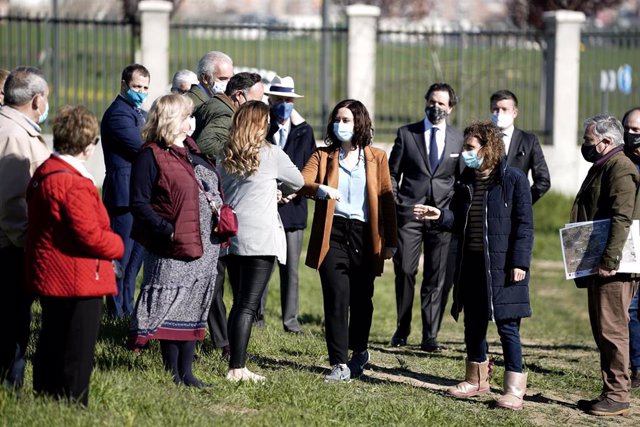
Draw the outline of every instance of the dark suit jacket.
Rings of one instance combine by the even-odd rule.
[[[302,170],[316,148],[316,143],[312,127],[298,115],[302,121],[292,120],[290,132],[287,136],[287,141],[283,150],[289,157],[299,170]],[[297,230],[306,228],[308,210],[306,197],[297,196],[290,202],[284,205],[279,205],[279,213],[285,230]],[[273,136],[279,129],[276,119],[272,114],[271,119],[271,126],[269,130],[267,140],[273,142]]]
[[[390,174],[397,208],[399,226],[413,219],[413,205],[418,204],[428,204],[441,208],[447,208],[453,195],[453,186],[462,169],[462,160],[460,155],[463,143],[463,136],[461,132],[447,124],[445,138],[445,148],[439,165],[435,173],[431,169],[427,154],[424,133],[424,120],[399,128],[389,159]]]
[[[528,176],[529,171],[531,170],[533,181],[531,188],[532,202],[534,203],[545,193],[550,189],[550,176],[543,152],[537,137],[533,134],[514,128],[509,150],[507,157],[507,162],[509,166],[517,168],[521,170]]]
[[[101,136],[106,172],[103,188],[103,202],[110,212],[115,208],[129,206],[129,190],[131,170],[131,165],[143,143],[141,135],[141,131],[146,119],[146,113],[136,108],[119,94],[103,115],[101,126]]]

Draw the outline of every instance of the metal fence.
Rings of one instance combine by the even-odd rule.
[[[0,17],[0,67],[11,69],[19,65],[37,66],[43,71],[50,86],[49,102],[53,114],[59,106],[67,104],[83,104],[100,118],[119,90],[121,71],[128,64],[133,63],[136,41],[134,36],[135,24],[114,20],[99,20],[79,18],[66,18],[32,17],[12,15]]]
[[[471,121],[489,118],[489,96],[498,89],[513,90],[520,99],[518,126],[544,136],[544,35],[538,32],[520,31],[445,32],[379,29],[377,36],[376,81],[376,141],[393,141],[397,127],[423,118],[424,92],[431,83],[444,80],[454,87],[460,99],[450,122],[460,129]],[[318,137],[324,134],[322,88],[327,87],[330,107],[347,96],[346,79],[347,61],[347,27],[299,28],[264,25],[228,25],[173,21],[170,25],[170,72],[184,68],[195,69],[200,56],[211,50],[221,50],[231,55],[238,69],[253,68],[269,79],[274,73],[295,78],[297,91],[306,97],[297,101],[297,107],[313,127]],[[10,69],[18,65],[35,65],[43,70],[51,86],[50,103],[53,112],[63,104],[84,104],[100,117],[118,91],[121,70],[136,58],[138,24],[113,20],[11,16],[0,17],[0,67]],[[633,85],[640,80],[639,30],[613,31],[583,30],[580,81],[580,119],[605,111],[619,116],[631,106],[640,105],[640,92]],[[326,59],[322,56],[321,39],[324,33],[329,33],[330,49]],[[322,72],[324,59],[329,62],[328,75]],[[607,90],[601,90],[604,83],[608,83]]]
[[[633,107],[640,106],[640,90],[636,87],[640,80],[640,31],[634,30],[617,31],[587,30],[581,33],[580,84],[579,115],[581,120],[602,112],[610,113],[621,119],[625,111]]]
[[[376,91],[376,132],[379,140],[392,140],[398,126],[422,119],[425,105],[424,96],[429,85],[436,82],[448,82],[454,89],[460,100],[449,122],[460,129],[473,120],[487,120],[490,114],[489,99],[492,93],[501,89],[509,89],[519,97],[518,126],[542,134],[543,124],[540,115],[542,88],[541,76],[542,64],[541,33],[526,31],[439,32],[426,31],[381,30],[378,33]]]
[[[346,96],[346,86],[347,46],[346,39],[347,31],[345,27],[313,28],[292,28],[280,26],[254,25],[227,25],[187,22],[171,22],[170,27],[170,67],[171,73],[183,68],[195,70],[199,60],[204,53],[213,50],[223,51],[232,57],[236,71],[249,68],[254,69],[268,80],[276,74],[293,77],[297,93],[305,96],[296,101],[296,107],[313,127],[317,139],[323,135],[326,124],[322,122],[322,79],[329,83],[329,98],[331,106]],[[321,39],[324,31],[329,32],[330,38],[329,75],[322,75]]]

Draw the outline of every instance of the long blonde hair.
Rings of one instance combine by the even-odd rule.
[[[193,103],[191,99],[185,96],[177,94],[168,94],[157,99],[153,104],[150,110],[148,119],[142,131],[142,137],[145,142],[152,142],[162,143],[168,147],[174,143],[183,133],[181,126],[184,119],[190,115],[193,108]]]
[[[261,101],[248,101],[239,108],[234,115],[229,135],[229,140],[223,151],[224,157],[222,163],[227,172],[234,175],[245,176],[253,175],[258,169],[260,165],[260,148],[267,143],[266,139],[268,124],[269,107]]]

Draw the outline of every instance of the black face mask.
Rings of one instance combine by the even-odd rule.
[[[586,161],[591,163],[595,162],[601,158],[602,158],[602,153],[597,152],[596,148],[602,141],[597,144],[593,145],[583,143],[581,147],[581,153],[583,157]]]
[[[425,109],[426,115],[429,121],[433,124],[437,124],[439,123],[448,116],[448,112],[439,108],[436,106],[430,106]]]
[[[640,134],[627,132],[624,132],[624,139],[625,147],[627,147],[631,150],[635,150],[634,149],[639,147],[640,145]]]
[[[640,156],[635,153],[635,147],[632,147],[625,144],[624,148],[624,152],[627,156],[629,158],[635,163],[640,165]]]

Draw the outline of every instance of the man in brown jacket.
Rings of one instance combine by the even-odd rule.
[[[600,354],[603,388],[599,399],[578,401],[578,406],[590,414],[604,416],[629,414],[630,399],[628,313],[629,306],[637,286],[630,274],[618,273],[623,248],[633,220],[639,218],[636,206],[640,177],[636,168],[623,152],[623,129],[621,123],[614,117],[607,115],[599,115],[586,120],[584,124],[584,141],[581,148],[582,154],[586,161],[593,163],[575,199],[571,214],[571,222],[589,221],[607,219],[611,221],[607,243],[595,275],[587,276],[576,280],[576,286],[587,288],[589,316],[593,335]]]
[[[48,85],[41,71],[32,67],[18,67],[11,72],[5,83],[5,104],[0,110],[0,269],[2,273],[0,285],[3,294],[0,305],[0,324],[6,327],[0,342],[0,382],[10,388],[20,388],[23,382],[25,365],[25,351],[29,336],[31,299],[26,295],[23,270],[24,260],[24,246],[27,228],[27,207],[25,197],[28,184],[37,167],[49,157],[50,153],[40,133],[41,129],[39,125],[46,120],[48,112]]]

